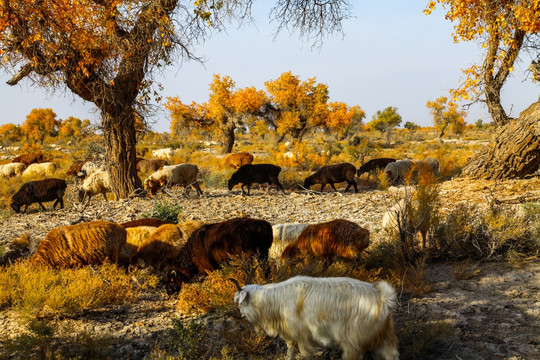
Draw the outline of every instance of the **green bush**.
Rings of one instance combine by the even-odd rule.
[[[142,218],[154,218],[166,221],[170,223],[178,223],[179,214],[181,213],[182,207],[178,204],[168,200],[163,200],[161,201],[156,199],[155,203],[154,201],[154,206],[151,212],[147,212],[142,214]]]

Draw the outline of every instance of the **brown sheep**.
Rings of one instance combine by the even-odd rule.
[[[73,162],[69,168],[66,172],[66,176],[71,176],[71,175],[75,176],[80,172],[82,168],[85,163],[91,160],[92,159],[86,159],[84,160],[77,160],[73,161]]]
[[[223,222],[204,225],[194,232],[175,259],[172,268],[167,274],[167,290],[169,294],[178,292],[183,284],[200,275],[204,276],[219,267],[221,263],[229,259],[231,255],[242,255],[251,256],[258,254],[262,259],[266,259],[273,239],[271,224],[264,220],[248,218],[234,218]]]
[[[341,219],[337,219],[329,222],[310,225],[299,235],[297,240],[291,243],[286,247],[281,256],[281,260],[292,259],[300,257],[304,258],[309,255],[323,258],[330,259],[336,256],[345,260],[354,260],[358,258],[360,254],[369,244],[369,231],[350,221]]]
[[[55,268],[65,268],[89,265],[95,265],[103,263],[107,259],[115,263],[119,261],[119,256],[126,243],[127,232],[121,225],[106,221],[99,220],[90,222],[56,228],[49,232],[39,246],[35,254],[31,256],[29,261],[32,266],[49,266]]]
[[[119,262],[123,265],[129,265],[135,263],[137,251],[139,246],[145,242],[158,228],[153,226],[136,226],[132,227],[126,228],[127,234],[126,242],[125,246],[121,252]]]
[[[304,187],[308,189],[315,184],[321,184],[320,192],[322,192],[326,184],[330,184],[333,189],[338,192],[333,183],[347,182],[348,184],[345,190],[346,193],[352,185],[354,188],[356,193],[358,192],[357,185],[354,179],[356,172],[356,168],[353,164],[347,163],[339,163],[337,164],[324,166],[319,170],[304,180]]]
[[[232,168],[237,169],[244,165],[248,164],[252,164],[254,157],[253,155],[247,152],[242,152],[238,153],[235,153],[227,155],[222,162],[220,166],[222,168]]]
[[[44,162],[44,158],[42,153],[40,152],[34,152],[36,153],[28,154],[23,154],[19,155],[12,159],[13,164],[14,163],[18,162],[20,163],[24,163],[27,167],[31,164],[36,163],[40,163]]]
[[[389,163],[394,162],[397,160],[393,158],[375,158],[368,161],[360,166],[357,171],[357,176],[359,177],[364,173],[368,173],[368,179],[369,177],[369,172],[376,170],[381,170],[385,168]]]
[[[158,227],[165,224],[169,224],[171,223],[160,219],[148,218],[142,218],[140,219],[133,220],[120,224],[126,228],[126,229],[132,227],[147,226]]]
[[[167,160],[161,159],[143,159],[139,161],[138,161],[136,166],[136,170],[139,172],[144,173],[154,172],[158,170],[162,167],[169,164]]]
[[[138,247],[137,254],[137,258],[143,261],[146,266],[151,266],[158,271],[165,269],[170,261],[177,257],[181,250],[188,240],[193,232],[204,225],[203,221],[193,220],[179,224],[167,224],[159,226],[157,230]]]

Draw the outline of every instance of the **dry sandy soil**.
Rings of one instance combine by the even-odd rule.
[[[431,291],[420,298],[401,298],[396,323],[412,318],[428,322],[443,321],[454,326],[458,339],[447,346],[441,347],[430,359],[540,359],[540,262],[535,258],[520,266],[498,262],[469,264],[479,273],[468,280],[457,280],[453,274],[455,264],[438,263],[429,265],[426,276],[432,286]],[[370,230],[372,242],[382,241],[383,237],[380,224],[384,212],[398,199],[403,187],[383,191],[363,189],[358,193],[278,193],[274,191],[256,190],[248,197],[241,197],[238,189],[232,193],[218,189],[207,189],[202,197],[195,199],[193,191],[189,198],[184,198],[179,190],[173,190],[170,199],[181,205],[184,220],[197,219],[208,221],[219,221],[238,216],[248,216],[265,219],[274,224],[289,222],[321,222],[344,217]],[[176,300],[167,297],[162,287],[155,292],[145,294],[137,303],[127,306],[112,306],[87,313],[83,317],[61,320],[61,327],[71,334],[84,333],[94,334],[111,339],[118,358],[141,359],[158,345],[166,348],[166,337],[172,326],[172,320],[182,317],[176,309]],[[87,221],[101,219],[119,222],[140,218],[142,214],[151,212],[154,200],[141,198],[106,203],[99,197],[93,199],[91,205],[84,209],[75,202],[71,185],[66,198],[66,209],[42,212],[33,204],[29,214],[13,214],[2,219],[0,225],[0,245],[9,243],[15,238],[25,233],[40,240],[51,229],[83,220]],[[502,182],[494,186],[493,182],[457,179],[443,183],[441,187],[442,204],[446,208],[451,208],[460,202],[485,203],[495,198],[505,206],[512,206],[519,212],[520,204],[526,201],[540,202],[540,178]],[[9,354],[1,349],[7,339],[18,335],[25,330],[22,321],[12,311],[2,311],[0,315],[0,358],[25,358],[24,354]]]

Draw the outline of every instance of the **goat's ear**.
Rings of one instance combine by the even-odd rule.
[[[238,305],[246,303],[246,305],[249,299],[249,292],[245,290],[241,290],[243,291],[239,291],[235,296],[235,301]]]

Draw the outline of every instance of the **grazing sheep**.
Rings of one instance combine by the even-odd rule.
[[[310,225],[299,235],[297,240],[289,244],[282,253],[281,259],[294,259],[300,257],[314,256],[328,259],[336,256],[346,260],[354,260],[358,258],[360,254],[369,244],[369,231],[350,221],[341,219],[337,219],[329,222]]]
[[[376,158],[368,161],[360,166],[357,171],[357,176],[359,177],[364,173],[368,173],[374,170],[377,170],[384,169],[388,164],[396,161],[396,159],[392,158]]]
[[[246,285],[241,288],[236,282],[238,289],[234,296],[234,300],[243,316],[247,318],[257,329],[261,329],[270,337],[280,336],[287,344],[287,360],[294,360],[299,349],[302,358],[312,356],[326,348],[335,347],[342,351],[342,359],[347,360],[363,359],[366,351],[372,351],[374,359],[397,360],[399,357],[392,313],[397,307],[396,294],[391,285],[384,281],[369,283],[346,277],[318,278],[303,276],[297,276],[279,283],[260,285]]]
[[[138,249],[140,245],[144,243],[158,228],[153,226],[137,226],[133,227],[126,228],[127,236],[125,245],[120,255],[119,262],[124,265],[134,264]]]
[[[105,199],[105,201],[108,201],[106,194],[108,192],[112,192],[112,186],[110,176],[107,171],[99,171],[93,173],[86,178],[82,184],[78,194],[80,203],[84,203],[85,199],[88,204],[93,196],[101,193]]]
[[[269,250],[269,257],[276,260],[279,260],[283,251],[290,242],[296,241],[298,237],[309,224],[297,223],[287,223],[283,224],[272,225],[273,233],[273,240],[272,245]]]
[[[29,165],[23,172],[22,176],[29,177],[40,177],[53,176],[53,175],[57,168],[56,164],[49,162],[45,162],[41,163],[34,163]]]
[[[121,225],[106,221],[100,220],[68,226],[59,227],[54,229],[49,232],[39,246],[35,254],[31,256],[29,261],[32,266],[50,266],[54,268],[64,268],[88,265],[95,265],[103,263],[107,259],[116,263],[126,242],[127,232]]]
[[[162,149],[152,150],[152,157],[157,158],[163,158],[168,160],[172,157],[176,155],[179,155],[181,151],[180,149],[164,148]]]
[[[142,173],[154,172],[158,170],[162,167],[169,164],[167,160],[163,159],[141,159],[143,160],[138,161],[136,166],[136,170]]]
[[[192,234],[196,230],[204,225],[203,221],[194,220],[179,224],[168,224],[162,225],[149,237],[140,245],[137,251],[137,258],[143,261],[146,266],[151,266],[158,271],[162,271],[172,260],[176,258]]]
[[[174,261],[172,268],[167,275],[167,290],[169,294],[180,292],[182,284],[187,282],[199,275],[205,275],[219,267],[221,263],[229,259],[231,255],[244,255],[251,256],[257,254],[265,260],[268,256],[268,252],[272,242],[272,227],[268,221],[249,218],[234,218],[223,222],[204,225],[193,233]]]
[[[82,169],[83,165],[89,161],[90,161],[90,159],[86,159],[84,160],[76,160],[71,164],[69,168],[66,172],[66,176],[77,176],[77,175]]]
[[[193,164],[179,164],[177,165],[163,166],[163,168],[153,173],[145,180],[144,185],[145,189],[153,195],[156,195],[157,191],[166,185],[170,187],[174,185],[178,185],[186,187],[190,186],[194,186],[199,196],[202,195],[202,191],[197,180],[197,176],[199,171],[197,166]]]
[[[222,162],[220,166],[222,168],[232,168],[237,169],[244,165],[248,164],[252,164],[254,157],[253,155],[247,152],[239,152],[241,153],[236,153],[227,155]]]
[[[274,184],[284,193],[284,188],[280,183],[278,177],[282,167],[270,164],[248,164],[242,166],[234,173],[228,181],[228,188],[230,192],[236,184],[241,183],[242,194],[245,195],[244,186],[247,186],[247,195],[250,195],[250,188],[253,183],[264,184],[262,183]]]
[[[21,212],[21,206],[25,205],[23,212],[26,212],[29,205],[37,202],[43,210],[46,210],[42,203],[43,202],[55,201],[53,205],[53,211],[58,203],[62,209],[63,207],[63,197],[68,184],[62,179],[51,178],[35,181],[31,181],[24,184],[21,187],[12,197],[10,205],[17,214]]]
[[[103,171],[107,171],[105,163],[100,161],[87,161],[82,165],[81,170],[77,173],[77,177],[80,181],[85,179],[92,174],[96,172]]]
[[[9,164],[0,165],[0,174],[5,177],[8,178],[12,177],[21,176],[25,170],[26,166],[24,163],[7,163]]]
[[[434,158],[429,157],[422,160],[416,161],[414,165],[413,174],[413,175],[416,179],[418,177],[418,173],[422,171],[429,171],[433,174],[434,178],[439,176],[439,164],[438,160]]]
[[[414,163],[410,160],[401,160],[392,162],[387,165],[384,170],[387,178],[393,183],[397,183],[399,179],[400,180],[404,180],[407,174],[411,169]]]
[[[158,227],[165,224],[169,224],[169,222],[160,219],[148,218],[141,218],[143,219],[130,220],[132,221],[125,222],[121,224],[125,229],[132,227],[145,226]]]
[[[320,192],[322,192],[326,184],[330,184],[334,191],[337,191],[333,183],[347,182],[348,184],[345,190],[346,193],[352,185],[354,188],[356,193],[358,192],[357,185],[354,179],[356,172],[356,168],[353,164],[347,163],[340,163],[332,165],[324,166],[319,170],[304,180],[304,187],[308,189],[315,184],[321,184]]]
[[[24,154],[17,156],[12,159],[12,163],[24,163],[27,167],[31,164],[44,162],[44,158],[42,153],[40,152],[35,152],[37,153],[28,154]]]

